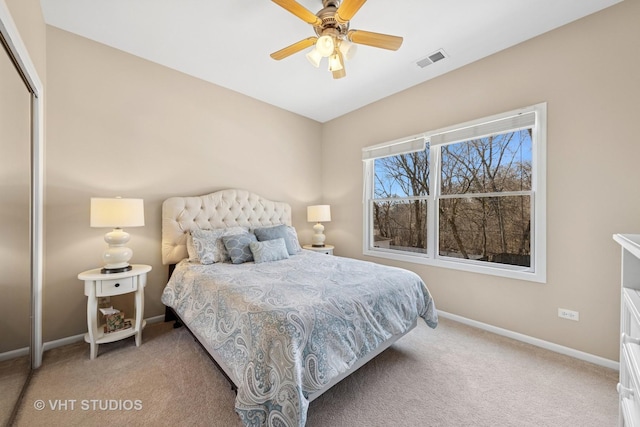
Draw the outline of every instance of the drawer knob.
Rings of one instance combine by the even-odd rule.
[[[620,396],[624,398],[626,398],[633,397],[634,391],[631,389],[624,387],[621,383],[617,383],[617,390]]]
[[[121,284],[117,283],[114,285],[116,288],[120,286],[120,285]]]

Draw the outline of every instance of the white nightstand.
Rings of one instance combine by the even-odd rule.
[[[84,292],[88,298],[87,305],[87,314],[88,332],[84,337],[86,342],[90,343],[90,359],[97,357],[98,345],[116,341],[130,336],[135,335],[136,346],[140,346],[143,329],[146,323],[143,318],[144,308],[144,290],[147,274],[151,270],[151,266],[145,265],[132,265],[132,270],[126,272],[110,274],[102,274],[99,268],[83,272],[78,275],[78,279],[85,281]],[[132,327],[124,330],[108,333],[104,333],[103,327],[98,324],[98,299],[102,297],[126,294],[135,292],[135,318],[131,319]]]
[[[329,255],[333,255],[334,246],[332,245],[326,245],[322,247],[315,247],[311,245],[303,245],[303,249],[311,250],[316,252],[323,253]]]

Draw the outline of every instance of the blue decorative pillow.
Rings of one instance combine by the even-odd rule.
[[[257,241],[256,236],[247,232],[246,233],[233,235],[223,236],[222,239],[227,252],[233,264],[239,264],[250,261],[253,261],[253,255],[250,249],[249,244]]]
[[[284,239],[288,254],[293,255],[299,253],[301,250],[296,233],[295,228],[283,224],[278,226],[258,228],[253,231],[259,241],[266,241],[280,238]]]
[[[286,241],[282,238],[275,239],[258,242],[253,242],[249,244],[255,263],[271,262],[289,258],[289,254],[285,242]]]

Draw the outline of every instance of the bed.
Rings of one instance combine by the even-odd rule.
[[[170,277],[161,300],[191,332],[209,354],[237,391],[235,409],[245,426],[304,426],[309,403],[409,332],[421,317],[433,329],[438,324],[434,302],[419,275],[406,270],[348,258],[327,255],[301,249],[295,229],[291,225],[291,207],[286,203],[270,201],[245,190],[230,189],[196,197],[173,197],[164,201],[162,212],[162,262],[170,267]]]

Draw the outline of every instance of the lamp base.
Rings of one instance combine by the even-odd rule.
[[[119,228],[116,228],[105,234],[105,240],[108,244],[107,248],[103,253],[104,266],[101,270],[101,274],[110,274],[126,272],[131,270],[132,268],[129,262],[133,253],[131,249],[124,245],[130,240],[130,234]]]
[[[325,237],[324,233],[323,235],[324,230],[324,226],[319,222],[317,222],[313,227],[314,233],[312,236],[312,246],[315,247],[324,247]]]
[[[129,265],[125,267],[113,268],[106,268],[106,267],[101,269],[101,274],[109,274],[120,273],[132,270],[132,267],[133,266]]]

